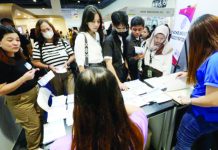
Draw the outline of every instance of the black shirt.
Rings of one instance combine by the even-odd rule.
[[[138,59],[137,61],[134,57],[138,54],[135,53],[135,47],[133,46],[141,47],[141,41],[140,37],[138,41],[136,38],[132,35],[134,34],[130,34],[127,38],[126,41],[127,39],[127,60],[130,72],[131,78],[132,80],[133,78],[133,80],[138,78]]]
[[[7,83],[11,83],[15,81],[25,74],[28,70],[29,71],[25,65],[27,63],[26,61],[21,59],[22,60],[15,61],[17,62],[13,65],[10,65],[5,63],[1,61],[0,62],[0,71],[1,69],[0,78],[0,84]],[[23,93],[28,91],[34,87],[35,87],[37,83],[36,79],[32,79],[32,80],[27,81],[24,83],[18,88],[14,91],[6,95],[15,95]]]
[[[125,62],[126,54],[126,42],[125,37],[122,38],[123,44],[123,51],[122,53],[121,46],[121,42],[117,34],[116,35],[116,31],[113,30],[111,34],[107,37],[106,38],[103,44],[103,54],[104,58],[107,57],[112,57],[112,63],[118,77],[121,81],[122,82],[124,82],[127,76],[127,71],[123,62],[122,61],[122,57]]]

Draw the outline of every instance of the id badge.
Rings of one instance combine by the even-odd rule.
[[[60,50],[59,53],[60,56],[67,56],[67,54],[65,50]]]
[[[152,70],[148,69],[147,72],[147,77],[150,77],[148,78],[152,77]]]
[[[29,70],[33,69],[32,68],[32,65],[29,63],[27,62],[23,65]]]

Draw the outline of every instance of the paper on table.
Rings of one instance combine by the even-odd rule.
[[[148,104],[147,102],[143,100],[140,96],[134,94],[130,91],[122,91],[122,95],[124,100],[124,103],[127,104],[133,105],[138,107]]]
[[[58,73],[66,73],[67,72],[67,68],[66,68],[62,65],[63,66],[54,67],[57,69],[55,71]]]
[[[167,91],[172,91],[184,89],[190,87],[186,84],[186,80],[187,78],[183,77],[185,78],[176,78],[177,74],[178,73],[173,73],[175,74],[172,74],[164,76],[157,78],[146,79],[145,82],[149,83],[151,85],[155,88],[157,88],[161,89],[166,88]]]
[[[135,53],[138,54],[143,54],[145,51],[145,49],[141,47],[135,46],[134,45],[135,51]]]
[[[72,103],[74,103],[74,94],[69,94],[67,97],[67,104]]]
[[[52,106],[61,106],[66,104],[66,100],[67,96],[62,95],[60,96],[53,96],[52,99]]]
[[[67,116],[67,111],[66,107],[68,106],[64,105],[62,106],[54,107],[50,107],[50,110],[49,108],[48,113],[47,122],[51,122],[61,119],[65,119]]]
[[[173,99],[164,92],[159,89],[155,89],[154,91],[150,92],[147,94],[141,96],[143,100],[147,102],[147,103],[152,102],[162,103]]]
[[[69,104],[67,110],[66,124],[69,126],[73,125],[73,114],[74,104]]]
[[[64,124],[64,120],[57,120],[57,121],[49,123],[47,123],[43,125],[44,129],[43,134],[43,144],[46,144],[55,140],[66,135],[66,132]]]
[[[51,79],[55,77],[54,73],[52,72],[54,71],[50,71],[39,80],[38,79],[38,83],[42,86],[45,86]]]
[[[178,96],[179,98],[180,96],[189,98],[191,94],[192,88],[186,88],[186,89],[174,91],[166,92],[168,96],[169,95],[171,98],[172,96],[172,99],[179,103],[180,103]]]
[[[38,105],[43,109],[43,110],[48,111],[50,107],[49,108],[48,101],[51,94],[51,91],[46,88],[41,87],[39,90],[37,100]]]
[[[129,88],[128,91],[130,91],[136,95],[144,94],[149,92],[153,90],[152,88],[148,86],[144,83],[139,80],[132,80],[134,81],[125,82],[124,84]]]

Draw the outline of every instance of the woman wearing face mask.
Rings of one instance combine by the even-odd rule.
[[[104,67],[105,65],[103,61],[102,48],[101,46],[103,41],[102,19],[101,15],[99,11],[95,6],[90,5],[85,8],[85,9],[83,13],[81,26],[80,27],[80,32],[76,38],[75,42],[75,46],[74,46],[76,61],[79,67],[80,72],[81,72],[87,67]],[[85,46],[86,44],[87,42],[87,46]]]
[[[16,31],[12,27],[8,27],[0,26],[0,71],[1,69],[0,78],[0,96],[4,95],[5,100],[8,107],[11,112],[16,118],[16,122],[21,124],[21,125],[25,131],[27,144],[27,150],[34,150],[38,149],[40,144],[41,138],[40,109],[36,102],[38,89],[37,91],[37,86],[36,88],[37,82],[34,77],[35,73],[38,69],[32,69],[32,67],[25,59],[23,54],[21,53],[20,48],[21,45],[19,37]],[[3,150],[5,148],[0,146]]]
[[[72,49],[69,44],[65,41],[61,40],[59,35],[56,31],[54,27],[51,23],[44,19],[40,19],[36,24],[36,32],[37,42],[35,42],[33,52],[33,59],[32,63],[37,67],[46,69],[51,70],[54,72],[55,76],[51,81],[51,83],[55,91],[55,94],[58,95],[68,94],[72,94],[74,90],[74,85],[73,76],[71,72],[68,68],[69,64],[74,61],[74,53]]]

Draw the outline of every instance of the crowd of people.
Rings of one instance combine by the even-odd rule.
[[[111,19],[112,23],[106,35],[103,30],[103,21],[100,11],[94,6],[90,5],[85,8],[83,13],[81,25],[78,32],[74,29],[69,29],[68,38],[67,42],[63,35],[55,29],[55,25],[44,19],[39,19],[30,37],[34,37],[34,45],[31,47],[31,42],[17,31],[12,20],[5,18],[1,20],[0,31],[0,69],[5,71],[0,74],[0,95],[4,95],[7,106],[15,117],[17,122],[24,128],[26,136],[28,150],[33,150],[40,149],[42,134],[42,111],[38,106],[36,101],[38,91],[37,80],[44,74],[50,70],[56,75],[50,82],[53,93],[57,96],[61,95],[74,94],[74,98],[73,125],[72,134],[56,141],[51,145],[51,149],[75,149],[79,150],[88,149],[92,150],[97,149],[129,149],[140,150],[144,148],[147,139],[148,123],[144,110],[131,106],[125,105],[122,97],[121,90],[129,90],[124,82],[131,80],[151,78],[170,74],[172,63],[172,54],[173,50],[169,43],[170,31],[168,25],[158,25],[151,33],[142,17],[138,16],[133,17],[130,22],[130,27],[128,16],[125,11],[116,11],[111,14]],[[179,98],[182,104],[191,105],[190,110],[184,115],[178,131],[176,149],[190,149],[193,143],[200,135],[214,131],[218,129],[218,119],[217,114],[218,110],[217,97],[218,78],[217,57],[218,44],[216,39],[218,34],[218,17],[210,15],[204,15],[197,20],[190,29],[189,34],[190,43],[189,54],[189,67],[187,71],[188,83],[195,85],[191,98]],[[78,68],[78,77],[76,78],[72,72],[74,68],[70,67],[72,63],[76,64]],[[187,73],[181,73],[178,77],[183,77]]]

